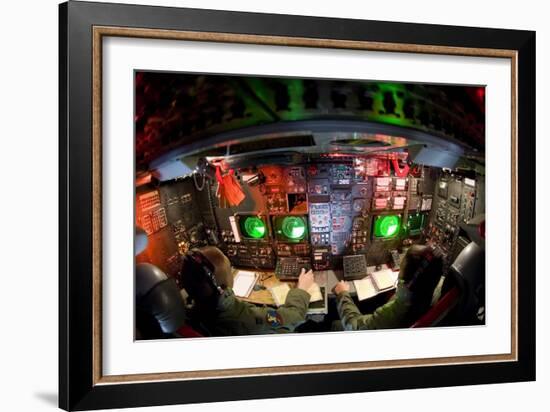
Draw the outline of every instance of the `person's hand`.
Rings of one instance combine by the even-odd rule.
[[[315,283],[314,278],[313,272],[312,270],[306,271],[303,267],[299,276],[298,281],[297,288],[301,289],[305,291],[308,291],[311,286]]]
[[[349,292],[350,288],[350,286],[348,282],[342,280],[338,282],[334,288],[334,292],[337,296],[338,295],[344,292]]]

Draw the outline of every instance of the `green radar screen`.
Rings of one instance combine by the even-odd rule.
[[[294,242],[298,242],[306,238],[308,233],[306,219],[302,216],[279,216],[274,219],[275,234],[276,234],[277,240],[283,241]]]
[[[267,231],[267,226],[265,221],[261,218],[257,216],[246,216],[241,218],[239,222],[240,224],[241,233],[245,238],[254,239],[262,239],[266,237]]]
[[[425,226],[425,214],[423,213],[411,213],[408,217],[408,225],[407,223],[409,234],[411,236],[420,234]]]
[[[395,237],[399,232],[401,224],[401,217],[397,215],[387,215],[383,216],[377,216],[375,220],[374,227],[374,238],[387,239]]]

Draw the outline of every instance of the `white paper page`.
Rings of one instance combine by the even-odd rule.
[[[398,277],[398,272],[394,272],[390,269],[383,269],[372,273],[371,275],[376,285],[379,290],[383,290],[388,289],[394,287]]]
[[[274,300],[278,307],[284,304],[286,300],[286,298],[290,290],[290,288],[287,283],[282,283],[278,285],[271,288],[271,292]]]
[[[243,297],[248,297],[256,281],[256,276],[255,272],[245,271],[239,271],[235,277],[234,281],[233,290],[236,296]]]
[[[378,293],[374,285],[370,276],[368,276],[360,280],[354,280],[353,282],[355,286],[357,293],[359,301],[367,299],[374,296]]]
[[[312,302],[316,302],[322,300],[323,300],[323,296],[321,292],[319,284],[315,283],[306,291],[310,294],[310,303]]]

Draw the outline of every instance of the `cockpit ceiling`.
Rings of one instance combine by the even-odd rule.
[[[145,169],[170,161],[197,158],[201,151],[203,157],[252,155],[256,152],[317,153],[366,153],[415,147],[426,145],[459,155],[483,154],[485,144],[485,91],[483,87],[431,85],[332,80],[276,78],[148,72],[137,72],[136,77],[136,160],[138,168]]]

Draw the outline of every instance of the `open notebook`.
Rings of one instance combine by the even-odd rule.
[[[270,289],[272,295],[276,305],[279,306],[283,305],[290,290],[291,289],[287,283],[280,283]],[[323,300],[323,296],[320,289],[319,285],[315,282],[307,292],[310,294],[310,303],[318,301]]]
[[[248,297],[250,294],[259,277],[259,276],[256,272],[239,270],[235,276],[234,281],[233,287],[233,291],[237,297]]]
[[[361,301],[370,298],[388,290],[395,288],[398,278],[399,272],[395,272],[390,269],[382,269],[382,270],[374,272],[362,279],[353,281],[358,296],[358,300]]]
[[[327,313],[327,301],[326,288],[320,286],[315,282],[307,292],[310,294],[310,302],[307,314]],[[284,305],[287,296],[290,290],[291,289],[287,283],[281,283],[273,287],[270,290],[276,305],[279,306]]]

